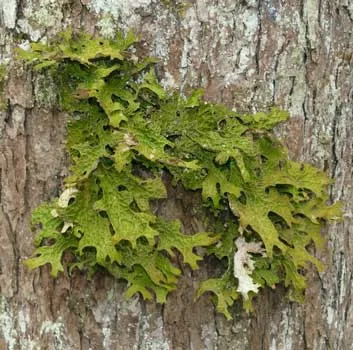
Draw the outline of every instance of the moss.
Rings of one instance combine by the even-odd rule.
[[[158,302],[165,303],[168,293],[176,289],[181,270],[174,264],[174,252],[178,251],[184,263],[196,270],[204,256],[195,247],[207,247],[206,254],[216,256],[223,272],[217,277],[201,282],[198,296],[207,291],[213,293],[218,311],[231,318],[229,308],[238,298],[242,298],[247,309],[251,309],[251,298],[266,286],[274,287],[280,283],[288,287],[292,298],[301,302],[306,285],[306,279],[303,273],[310,263],[322,269],[322,263],[307,250],[313,242],[318,248],[324,243],[319,230],[325,221],[338,219],[341,215],[340,204],[328,205],[327,187],[331,182],[324,173],[307,164],[300,164],[289,160],[285,149],[270,130],[288,118],[288,113],[275,108],[252,115],[235,113],[225,106],[203,101],[203,90],[194,90],[187,99],[164,90],[157,80],[153,70],[154,58],[137,58],[130,49],[137,39],[131,32],[125,37],[119,33],[115,39],[93,38],[86,34],[74,35],[69,31],[60,35],[59,41],[48,45],[33,43],[31,52],[20,52],[20,57],[34,64],[34,69],[51,71],[56,78],[62,108],[71,114],[67,144],[71,160],[71,174],[66,181],[66,187],[59,198],[40,206],[33,212],[33,223],[42,227],[35,239],[36,249],[33,257],[25,262],[31,269],[51,263],[53,277],[65,269],[62,263],[63,254],[69,251],[73,257],[69,267],[88,271],[89,275],[102,268],[117,277],[127,280],[126,297],[139,293],[146,299],[152,299],[153,292]],[[208,231],[188,235],[182,234],[180,222],[167,220],[155,214],[151,207],[151,200],[164,200],[168,194],[160,176],[164,173],[171,174],[174,185],[181,184],[187,191],[197,191],[202,195],[201,208],[189,208],[195,212],[207,210],[209,218]]]

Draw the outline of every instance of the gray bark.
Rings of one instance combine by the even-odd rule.
[[[53,349],[61,350],[132,349],[256,349],[286,350],[295,349],[353,349],[353,306],[351,290],[353,286],[352,163],[353,115],[353,3],[347,0],[243,0],[190,0],[183,9],[154,0],[36,0],[0,0],[0,59],[10,67],[6,82],[7,110],[0,112],[0,349],[22,350]],[[203,266],[197,273],[186,270],[178,291],[172,294],[165,306],[142,302],[137,297],[129,301],[123,299],[124,285],[107,276],[100,275],[89,281],[79,274],[52,279],[46,267],[30,273],[21,262],[33,252],[33,234],[29,228],[30,212],[36,205],[57,195],[67,171],[67,162],[63,145],[67,116],[56,109],[55,91],[48,78],[32,74],[21,65],[13,63],[13,48],[30,40],[37,40],[51,37],[69,25],[86,31],[112,35],[116,28],[135,28],[145,43],[145,52],[161,58],[158,71],[164,85],[177,88],[186,94],[190,87],[204,87],[207,99],[224,103],[241,111],[261,110],[276,105],[290,111],[291,120],[277,131],[289,148],[292,159],[309,162],[325,170],[336,179],[330,191],[331,199],[345,201],[344,221],[330,226],[325,233],[328,243],[325,250],[316,254],[325,262],[326,270],[319,274],[313,270],[308,273],[309,283],[305,304],[300,305],[287,301],[284,290],[266,291],[258,297],[253,315],[245,314],[238,303],[233,309],[234,320],[229,322],[217,314],[206,296],[195,302],[193,289],[198,279],[207,273]],[[167,216],[180,217],[191,231],[202,223],[185,215],[183,201],[170,199],[162,209]]]

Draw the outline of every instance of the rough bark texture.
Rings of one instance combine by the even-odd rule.
[[[331,191],[331,198],[345,201],[345,222],[333,225],[327,230],[328,245],[326,251],[317,253],[324,261],[327,267],[324,273],[309,272],[310,285],[304,306],[287,302],[284,290],[266,291],[257,299],[254,315],[246,315],[238,304],[233,308],[234,320],[229,322],[215,312],[209,300],[205,296],[195,303],[193,287],[207,272],[203,269],[196,273],[186,272],[178,290],[163,307],[135,299],[125,302],[122,295],[124,285],[103,274],[88,282],[78,274],[72,277],[62,276],[56,280],[50,279],[47,267],[31,274],[23,265],[22,260],[31,254],[33,235],[29,227],[30,212],[38,203],[57,195],[67,170],[64,146],[66,116],[55,108],[55,91],[47,78],[34,75],[19,64],[11,63],[6,83],[7,110],[0,114],[0,349],[40,350],[155,349],[272,349],[352,349],[353,339],[353,240],[352,207],[353,71],[352,67],[353,3],[348,0],[238,0],[191,0],[182,8],[173,6],[174,1],[138,0],[0,0],[0,56],[3,63],[10,63],[14,46],[26,41],[49,37],[69,25],[88,31],[111,35],[116,28],[135,28],[144,40],[145,51],[162,59],[157,70],[165,85],[187,91],[189,87],[205,87],[207,99],[223,102],[239,110],[260,110],[274,104],[290,111],[292,119],[277,133],[284,138],[294,159],[310,162],[330,173],[337,180]],[[161,210],[168,216],[181,218],[187,230],[193,231],[202,223],[187,215],[187,204],[176,189],[174,199],[166,202]]]

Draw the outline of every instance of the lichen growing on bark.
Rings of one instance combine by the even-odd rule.
[[[71,115],[67,147],[72,160],[71,172],[62,195],[48,204],[41,205],[33,214],[33,224],[41,226],[34,242],[37,247],[33,257],[25,262],[31,269],[50,263],[53,277],[63,270],[62,259],[65,253],[71,253],[70,269],[78,268],[91,274],[103,267],[112,274],[127,281],[127,298],[139,293],[146,299],[151,299],[153,291],[158,302],[165,302],[168,293],[176,289],[181,270],[174,264],[176,251],[192,269],[197,269],[202,256],[194,250],[201,246],[208,247],[207,253],[216,256],[224,272],[219,278],[209,279],[201,283],[198,295],[207,292],[213,293],[218,311],[231,318],[229,307],[242,295],[246,309],[251,309],[251,298],[263,287],[282,283],[289,288],[293,299],[301,301],[306,284],[303,271],[311,262],[321,269],[321,264],[307,249],[313,243],[319,248],[323,241],[320,232],[323,221],[339,219],[341,213],[339,204],[328,206],[327,187],[331,182],[325,174],[311,166],[289,161],[285,147],[270,133],[274,126],[288,118],[288,113],[275,109],[253,115],[235,113],[223,105],[202,101],[202,90],[196,90],[187,98],[165,91],[157,80],[153,70],[154,58],[137,58],[130,49],[137,40],[131,32],[125,37],[119,33],[115,39],[93,38],[85,34],[74,35],[68,30],[55,43],[47,44],[33,43],[30,51],[20,51],[20,57],[32,63],[36,70],[47,70],[55,75],[60,92],[61,107]],[[199,192],[202,197],[203,206],[210,218],[209,231],[186,235],[182,232],[180,222],[167,220],[155,214],[150,201],[163,200],[168,195],[161,177],[161,173],[169,173],[173,178],[174,184],[181,183],[186,190]]]

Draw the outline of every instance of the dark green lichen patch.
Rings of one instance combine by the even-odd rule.
[[[166,92],[157,81],[153,68],[154,58],[136,58],[131,49],[136,40],[132,33],[109,40],[64,32],[58,41],[47,45],[35,43],[29,52],[20,51],[20,57],[33,64],[34,69],[51,71],[58,85],[62,108],[71,114],[68,130],[67,148],[71,158],[70,176],[66,180],[66,187],[60,197],[37,208],[33,214],[33,223],[41,228],[35,239],[36,248],[34,256],[26,261],[27,266],[34,268],[50,263],[53,277],[63,270],[62,259],[64,253],[71,252],[71,268],[87,269],[91,275],[98,268],[104,268],[112,274],[127,281],[126,297],[139,293],[146,299],[151,299],[154,292],[158,302],[165,302],[168,293],[176,288],[181,271],[174,263],[174,254],[178,251],[184,263],[195,269],[203,258],[195,248],[202,246],[207,248],[205,254],[214,255],[222,266],[220,276],[201,282],[198,295],[211,291],[218,311],[230,318],[229,308],[237,298],[242,298],[247,309],[251,309],[251,298],[266,286],[274,287],[281,282],[290,289],[291,298],[302,301],[306,280],[303,273],[310,262],[321,269],[323,265],[308,250],[309,245],[322,246],[323,240],[319,232],[325,221],[338,219],[341,215],[340,204],[328,205],[327,187],[331,182],[324,173],[307,164],[300,164],[289,160],[285,148],[271,133],[271,129],[288,118],[288,113],[274,108],[267,112],[250,115],[236,113],[224,106],[204,101],[202,90],[196,90],[187,98]],[[163,173],[169,173],[175,185],[179,183],[187,190],[201,193],[203,206],[212,217],[208,232],[198,232],[193,235],[184,235],[179,221],[170,221],[156,215],[151,208],[151,200],[167,198],[167,191],[161,177]],[[145,176],[140,176],[138,169],[144,169]]]

